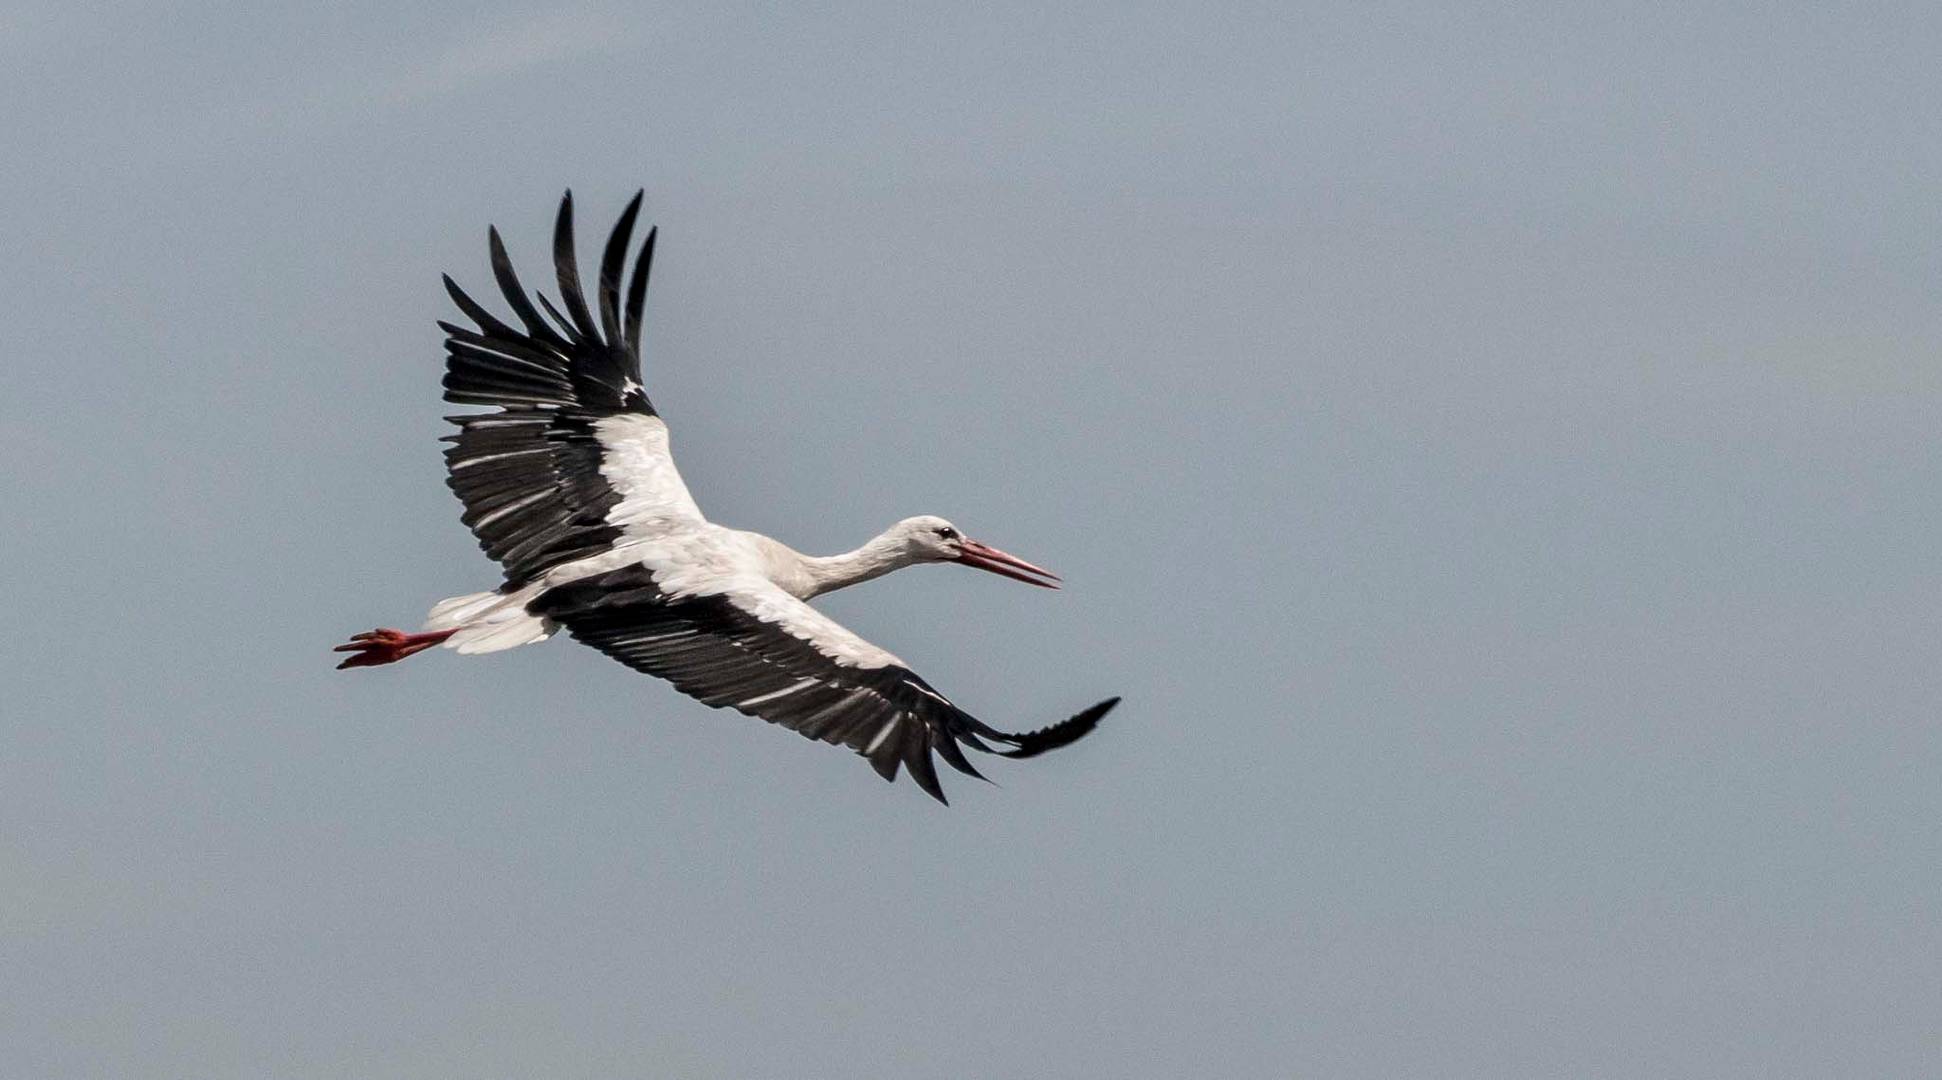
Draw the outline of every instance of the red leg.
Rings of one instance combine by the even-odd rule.
[[[411,634],[394,629],[380,628],[372,631],[355,635],[347,643],[337,646],[333,651],[355,653],[338,664],[338,669],[394,663],[441,643],[457,631],[449,630]]]

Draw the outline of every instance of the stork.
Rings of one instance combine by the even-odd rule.
[[[640,366],[641,316],[658,230],[648,230],[622,292],[622,276],[643,194],[629,201],[604,246],[594,308],[579,282],[570,190],[560,202],[553,237],[555,274],[564,311],[521,285],[496,228],[488,230],[491,269],[518,326],[495,317],[446,275],[445,290],[476,329],[446,322],[445,401],[491,409],[450,417],[447,483],[464,505],[463,521],[505,575],[499,588],[437,602],[420,633],[383,628],[355,635],[334,651],[351,653],[338,668],[384,665],[441,645],[459,654],[486,654],[545,640],[563,626],[571,637],[712,707],[726,707],[858,752],[888,781],[903,768],[926,793],[945,803],[932,753],[962,773],[982,779],[963,749],[1023,759],[1070,744],[1090,732],[1119,699],[1109,698],[1038,732],[1010,733],[988,726],[961,709],[889,651],[870,643],[809,605],[814,597],[917,564],[955,562],[1049,589],[1059,585],[1052,572],[968,537],[946,519],[927,515],[902,519],[854,551],[831,556],[807,556],[763,534],[713,524],[703,516],[674,465],[667,426],[644,391]]]

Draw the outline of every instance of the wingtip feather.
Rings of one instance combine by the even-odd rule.
[[[658,234],[658,226],[651,226],[642,245],[629,281],[626,302],[624,333],[627,349],[636,356],[639,356],[643,322],[644,298],[650,275],[655,245]]]
[[[628,202],[610,233],[602,255],[598,288],[599,313],[607,344],[611,346],[620,343],[624,338],[621,317],[620,291],[627,249],[644,196],[643,188]]]
[[[931,755],[932,741],[935,735],[927,725],[910,724],[911,732],[904,742],[902,748],[902,759],[907,772],[919,787],[943,805],[948,805],[948,801],[943,792]]]
[[[556,346],[568,344],[541,317],[528,298],[513,266],[502,237],[495,226],[489,226],[488,233],[490,260],[495,279],[505,299],[530,336],[539,341]]]
[[[563,196],[555,224],[553,241],[556,278],[563,302],[580,334],[590,340],[599,340],[599,332],[586,303],[580,281],[573,232],[573,206],[572,193],[569,188]]]
[[[1014,743],[1014,749],[998,751],[999,756],[1020,759],[1032,757],[1069,745],[1091,732],[1102,718],[1120,703],[1121,698],[1116,696],[1104,700],[1064,721],[1033,732],[1009,736],[1006,740]]]

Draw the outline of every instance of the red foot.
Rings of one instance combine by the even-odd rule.
[[[393,663],[440,644],[452,635],[455,630],[408,634],[395,629],[381,628],[355,635],[345,644],[336,647],[333,651],[356,653],[337,665],[338,669]]]

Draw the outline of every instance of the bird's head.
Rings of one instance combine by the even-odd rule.
[[[946,519],[931,515],[921,515],[898,522],[890,531],[902,544],[907,557],[919,562],[957,562],[1026,583],[1056,589],[1059,578],[1049,571],[966,536]]]

